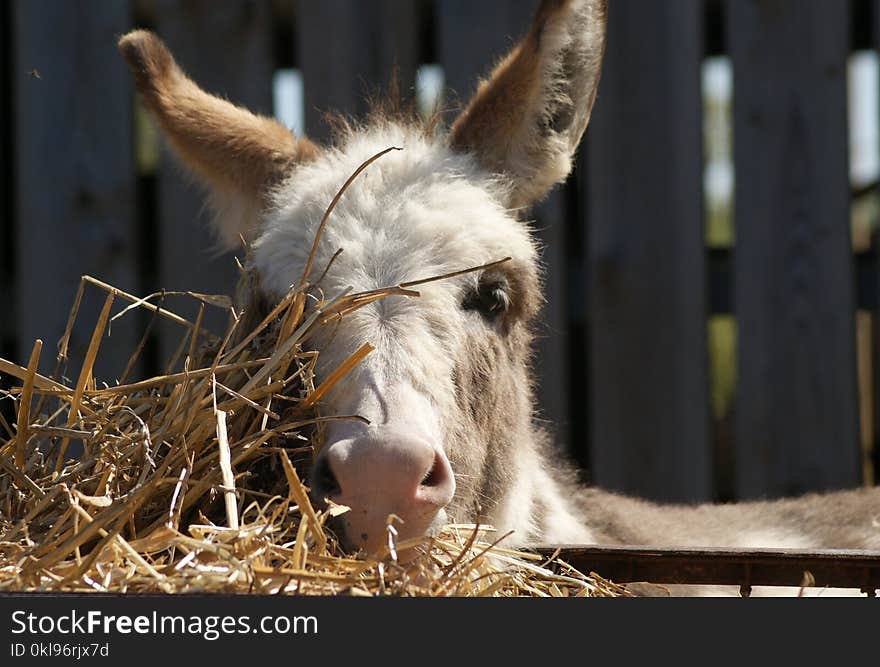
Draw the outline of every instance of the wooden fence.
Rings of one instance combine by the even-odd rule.
[[[880,327],[875,328],[880,272],[873,243],[852,251],[847,141],[847,58],[853,50],[877,47],[880,3],[870,0],[610,0],[608,50],[595,113],[573,178],[534,211],[549,272],[537,367],[543,415],[595,483],[664,500],[731,499],[856,485],[873,479],[877,413]],[[307,134],[326,139],[321,110],[364,111],[363,92],[386,84],[395,66],[402,90],[412,91],[420,64],[441,65],[447,88],[466,99],[480,73],[524,31],[537,0],[222,0],[13,0],[0,6],[0,356],[22,361],[38,336],[49,349],[60,338],[80,275],[91,274],[130,292],[145,294],[162,289],[227,293],[237,278],[232,256],[209,253],[199,194],[164,152],[156,162],[143,150],[144,118],[135,113],[129,76],[115,49],[116,36],[135,26],[151,27],[164,38],[187,71],[204,87],[263,113],[272,113],[272,75],[281,68],[295,67],[302,73]],[[728,55],[734,72],[735,246],[707,245],[703,179],[705,163],[701,67],[708,55]],[[110,381],[123,367],[145,324],[133,317],[115,321],[96,373]],[[735,357],[721,360],[708,335],[710,318],[727,314],[735,318]],[[73,360],[83,357],[101,299],[87,291],[71,344]],[[157,329],[138,373],[158,372],[179,332]],[[717,368],[735,360],[736,388],[720,412],[709,407]],[[856,312],[861,311],[868,343],[857,355]]]

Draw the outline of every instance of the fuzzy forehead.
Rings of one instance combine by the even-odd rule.
[[[273,209],[253,246],[253,257],[263,288],[276,296],[285,293],[302,275],[322,214],[343,183],[365,160],[391,145],[404,149],[390,152],[371,164],[347,189],[331,215],[319,245],[311,279],[317,280],[336,251],[343,250],[325,280],[335,287],[352,287],[357,291],[378,288],[476,266],[507,257],[532,274],[535,270],[536,250],[527,226],[513,217],[501,204],[505,184],[481,171],[472,157],[452,152],[441,139],[427,138],[416,130],[390,125],[354,134],[343,146],[327,150],[315,161],[299,167],[275,192]]]

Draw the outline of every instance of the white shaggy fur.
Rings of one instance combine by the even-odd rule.
[[[335,209],[318,246],[311,278],[315,282],[338,249],[342,250],[319,286],[329,298],[350,289],[358,293],[481,265],[508,257],[530,265],[536,263],[536,248],[526,226],[514,223],[497,199],[500,186],[481,172],[469,157],[455,154],[413,131],[390,125],[357,135],[343,150],[330,150],[318,160],[297,170],[275,193],[276,206],[253,245],[253,263],[259,271],[262,288],[281,297],[302,275],[321,216],[345,178],[369,157],[390,146],[403,147],[380,158],[351,185]],[[469,332],[458,311],[462,285],[477,280],[473,274],[419,286],[420,298],[389,297],[351,314],[327,342],[320,342],[319,372],[331,370],[367,341],[378,347],[361,368],[372,368],[388,382],[406,380],[430,392],[433,403],[442,407],[450,398],[433,390],[437,378],[448,374],[448,350],[460,348]],[[347,415],[358,403],[356,382],[350,382],[329,400],[333,409]]]
[[[533,264],[537,258],[536,247],[527,227],[514,222],[501,203],[505,186],[481,169],[470,156],[454,153],[438,139],[426,139],[420,132],[389,124],[357,134],[341,148],[330,149],[313,162],[300,167],[274,192],[274,206],[253,246],[253,256],[263,287],[282,296],[301,274],[323,213],[347,176],[369,157],[392,145],[403,149],[384,155],[351,184],[335,209],[320,244],[311,279],[316,280],[336,250],[344,249],[322,286],[329,295],[336,289],[351,286],[357,291],[378,288],[491,262],[508,256]],[[454,283],[443,281],[421,287],[422,301],[442,298],[439,293],[452,293]],[[464,276],[459,280],[473,280],[475,276]]]

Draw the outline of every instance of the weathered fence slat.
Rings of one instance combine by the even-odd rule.
[[[161,0],[156,3],[156,29],[183,68],[202,88],[258,113],[272,116],[272,40],[270,3],[266,0],[232,0],[220,3],[201,0],[184,3]],[[158,284],[146,288],[148,292],[158,289],[195,291],[204,293],[233,295],[238,276],[233,256],[244,256],[241,249],[217,255],[202,192],[168,151],[164,151],[159,174],[159,213]],[[166,360],[172,355],[185,331],[180,328],[163,326],[160,343],[161,359]],[[206,309],[203,325],[214,331],[225,331],[228,316],[217,308]],[[198,309],[196,302],[174,302],[169,307],[194,320]]]
[[[297,31],[297,62],[303,77],[306,134],[315,139],[327,140],[330,127],[324,122],[323,115],[328,112],[340,112],[357,117],[367,111],[367,95],[384,97],[396,68],[399,90],[403,99],[411,98],[418,61],[418,34],[419,4],[408,0],[379,0],[375,3],[356,0],[325,0],[321,2],[298,0],[296,7]]]
[[[739,384],[736,401],[736,442],[737,492],[740,497],[787,494],[854,485],[860,482],[854,338],[853,262],[850,239],[846,101],[849,4],[794,0],[761,3],[728,1],[728,36],[734,68],[734,136],[736,179],[735,309],[738,323]]]
[[[697,0],[646,3],[639,0],[617,0],[610,4],[606,57],[600,90],[587,138],[587,190],[588,326],[591,471],[592,481],[617,490],[646,494],[662,500],[695,500],[711,498],[711,463],[706,352],[706,266],[701,199],[702,183],[700,69],[702,52],[701,3]]]
[[[130,26],[129,4],[112,0],[96,1],[85,11],[75,3],[58,3],[47,0],[30,0],[13,4],[15,43],[13,82],[14,86],[17,196],[16,231],[17,272],[16,277],[19,351],[28,349],[35,338],[42,338],[51,349],[63,333],[72,301],[82,273],[91,273],[125,289],[135,289],[137,281],[133,223],[134,181],[131,150],[131,89],[128,72],[116,53],[115,38]],[[121,372],[137,339],[133,317],[114,323],[111,338],[95,367],[96,378],[112,381]],[[71,339],[69,376],[76,377],[104,295],[91,294],[86,297]],[[54,353],[43,354],[42,372],[54,369]]]

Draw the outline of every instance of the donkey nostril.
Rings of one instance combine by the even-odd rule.
[[[316,462],[312,474],[313,485],[315,491],[319,493],[324,497],[338,495],[341,491],[338,481],[332,470],[327,458],[321,457]]]
[[[415,492],[415,496],[413,499],[418,507],[425,508],[426,504],[437,509],[444,507],[450,503],[455,491],[455,481],[453,472],[447,459],[441,452],[435,452],[432,465],[423,477]]]
[[[439,457],[435,455],[432,467],[428,471],[420,483],[420,487],[435,487],[444,483],[445,479],[445,470]]]

